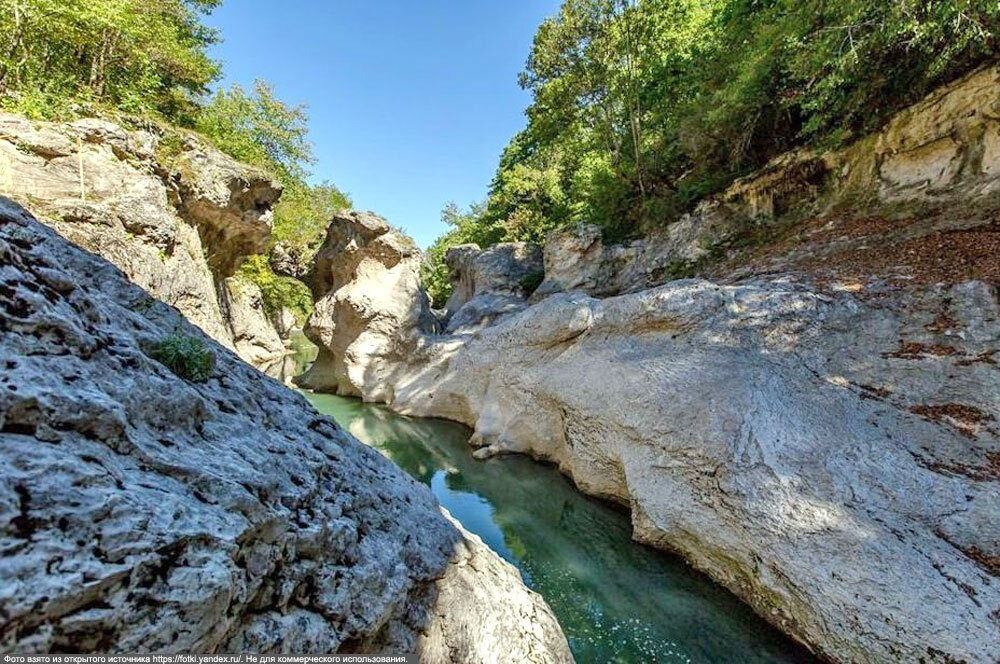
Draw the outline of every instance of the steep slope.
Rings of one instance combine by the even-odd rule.
[[[260,362],[283,354],[284,346],[265,316],[252,284],[231,280],[243,256],[265,249],[271,232],[271,208],[281,195],[281,187],[264,173],[237,162],[192,137],[166,137],[156,126],[129,130],[107,121],[90,118],[63,124],[30,121],[16,115],[0,114],[0,193],[20,201],[69,240],[103,256],[156,297],[177,307],[188,319],[225,346],[236,349],[249,362]]]
[[[0,546],[0,650],[7,652],[418,652],[426,662],[572,662],[565,639],[546,604],[522,585],[517,571],[443,515],[431,493],[370,448],[360,444],[292,392],[247,365],[130,281],[108,262],[71,245],[6,199],[0,199]],[[175,332],[200,339],[215,356],[214,368],[205,382],[187,382],[149,356],[156,343]]]

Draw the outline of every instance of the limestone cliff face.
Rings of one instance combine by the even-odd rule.
[[[157,128],[129,130],[104,120],[86,119],[64,124],[34,122],[14,115],[0,114],[0,193],[20,201],[69,240],[107,258],[136,283],[172,306],[219,342],[240,352],[250,362],[283,354],[282,342],[260,312],[247,304],[231,287],[237,285],[230,279],[244,256],[265,250],[271,232],[271,209],[282,189],[264,173],[241,164],[192,138],[181,139],[180,145],[167,145]]]
[[[336,214],[328,228],[326,239],[318,251],[306,280],[316,301],[314,310],[304,329],[305,335],[319,347],[319,357],[307,373],[298,380],[301,386],[379,401],[391,401],[393,385],[384,379],[386,371],[398,365],[421,339],[423,334],[436,331],[438,324],[420,284],[419,268],[422,257],[420,250],[411,240],[393,229],[381,218],[371,213],[354,211]]]
[[[2,561],[0,651],[7,653],[60,652],[254,652],[258,653],[417,652],[425,662],[572,662],[568,646],[551,611],[538,596],[524,588],[517,571],[443,514],[429,490],[315,411],[302,397],[253,369],[133,283],[107,261],[71,245],[5,199],[0,199],[0,546]],[[215,369],[205,383],[186,382],[148,355],[154,343],[177,331],[200,338],[215,356]]]
[[[554,236],[545,248],[545,280],[526,305],[466,334],[396,330],[378,371],[356,373],[351,388],[404,414],[450,418],[473,427],[478,456],[520,452],[555,462],[584,491],[630,507],[636,539],[680,554],[752,605],[762,615],[830,660],[841,662],[994,662],[1000,660],[1000,299],[999,154],[999,71],[991,67],[945,88],[897,117],[885,131],[834,154],[790,154],[734,186],[655,238],[606,247],[596,230],[584,227]],[[717,279],[669,279],[711,253]],[[476,253],[455,257],[455,285],[467,285]],[[774,229],[768,243],[756,243],[757,231]]]
[[[730,287],[695,279],[601,301],[579,293],[556,295],[469,338],[431,340],[391,376],[396,387],[391,406],[403,414],[452,418],[473,427],[480,456],[517,451],[555,462],[584,491],[630,507],[636,539],[680,554],[755,607],[762,615],[830,659],[845,662],[910,662],[936,651],[940,661],[993,662],[1000,656],[1000,472],[1000,377],[991,358],[1000,350],[1000,309],[995,288],[979,282],[907,291],[873,287],[863,295],[818,292],[808,284],[785,281],[753,281]],[[944,311],[950,317],[946,331],[935,326]]]
[[[498,244],[485,250],[474,244],[461,245],[448,250],[445,259],[449,268],[453,291],[446,305],[446,332],[468,334],[494,323],[501,317],[522,310],[526,305],[526,298],[541,280],[543,273],[543,261],[541,247],[530,243],[511,242]]]

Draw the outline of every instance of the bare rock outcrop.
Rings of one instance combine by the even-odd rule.
[[[369,212],[345,211],[334,216],[323,244],[318,251],[306,280],[316,300],[314,310],[304,329],[305,335],[319,347],[319,356],[308,372],[298,379],[300,386],[375,400],[391,400],[393,386],[385,380],[385,372],[405,359],[421,341],[423,333],[435,332],[439,324],[431,311],[429,300],[421,286],[419,271],[422,253],[412,240],[394,229],[383,219]],[[382,385],[380,389],[373,391],[372,385]]]
[[[979,282],[907,291],[874,289],[863,297],[844,291],[831,296],[787,280],[724,286],[694,279],[600,301],[579,293],[555,295],[470,337],[431,338],[389,377],[395,389],[389,406],[407,415],[450,418],[473,426],[477,455],[522,452],[557,463],[583,491],[630,507],[636,539],[678,553],[752,605],[765,618],[831,660],[843,662],[994,661],[1000,656],[1000,472],[1000,378],[991,359],[1000,349],[1000,313],[995,288]],[[950,317],[947,331],[937,326],[943,311]]]
[[[234,323],[242,329],[237,333],[228,307],[230,278],[244,256],[265,250],[270,237],[272,209],[282,188],[263,172],[237,162],[191,136],[167,135],[153,126],[129,129],[101,119],[85,119],[62,124],[31,121],[15,115],[0,114],[0,192],[21,202],[67,239],[107,258],[134,281],[156,297],[177,307],[188,319],[225,346],[238,349],[234,336],[246,333],[245,319]],[[265,331],[265,319],[253,326],[265,334],[252,340],[253,356],[278,356],[285,351],[275,334]]]
[[[835,662],[1000,662],[1000,305],[999,225],[1000,153],[991,147],[999,133],[1000,68],[989,67],[944,88],[895,118],[884,131],[833,154],[792,153],[737,183],[656,237],[608,246],[594,228],[580,227],[552,236],[546,248],[545,280],[525,307],[469,334],[408,336],[407,353],[352,383],[360,395],[407,415],[449,418],[471,426],[478,457],[519,452],[554,462],[585,492],[629,507],[636,539],[680,554],[821,656]],[[714,280],[673,278],[718,249],[778,222],[790,231],[767,248],[776,258],[760,270],[733,269]],[[463,247],[454,277],[461,288],[477,253]],[[796,253],[818,245],[811,268]]]
[[[496,322],[500,317],[523,309],[526,305],[526,299],[542,280],[544,268],[542,250],[538,245],[522,242],[499,243],[485,250],[474,244],[461,245],[447,250],[445,261],[449,268],[453,290],[446,305],[447,331],[451,333],[470,333]]]
[[[225,302],[225,312],[232,334],[233,344],[239,356],[252,365],[259,367],[285,354],[283,341],[276,322],[270,320],[265,310],[263,299],[260,289],[256,284],[236,277],[231,277],[225,281],[224,295],[228,296]]]
[[[418,652],[426,662],[572,662],[557,621],[541,599],[523,587],[517,571],[444,516],[430,492],[372,449],[356,441],[294,393],[250,367],[130,281],[107,261],[73,246],[8,201],[0,200],[0,545],[0,650],[6,653],[63,652]],[[155,343],[176,332],[200,339],[215,357],[213,374],[203,382],[187,382],[149,356]]]

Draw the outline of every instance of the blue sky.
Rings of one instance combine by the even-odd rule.
[[[271,81],[284,101],[308,105],[316,156],[314,180],[329,179],[352,196],[356,208],[374,210],[406,230],[425,248],[444,228],[439,219],[441,207],[451,199],[462,205],[484,198],[501,151],[513,134],[524,126],[528,95],[517,87],[517,75],[523,68],[537,24],[557,11],[560,0],[291,0],[283,3],[261,0],[229,0],[209,18],[209,24],[221,29],[224,42],[214,49],[214,56],[224,61],[226,81],[249,85],[256,77]]]

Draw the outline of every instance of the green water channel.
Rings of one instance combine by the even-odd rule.
[[[562,624],[578,663],[647,662],[708,663],[815,662],[807,652],[779,633],[729,593],[689,567],[679,558],[632,542],[629,516],[618,508],[582,494],[554,468],[517,455],[482,461],[473,460],[468,442],[470,429],[452,422],[396,416],[385,408],[338,396],[304,392],[319,411],[329,415],[360,440],[376,448],[430,488],[440,501],[467,529],[479,535],[487,545],[519,569],[526,584],[545,598]],[[310,349],[304,345],[283,370],[298,372],[312,359]]]

